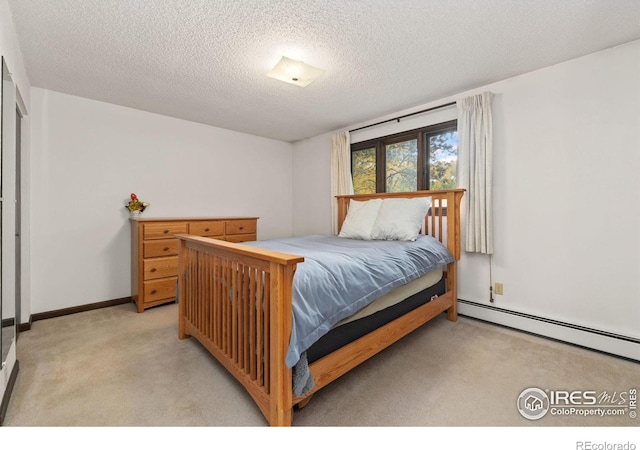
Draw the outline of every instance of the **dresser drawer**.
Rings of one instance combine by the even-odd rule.
[[[173,276],[177,276],[178,272],[178,256],[173,257],[166,257],[144,260],[143,266],[144,280],[148,280],[168,277]]]
[[[154,280],[144,282],[144,303],[151,303],[160,300],[175,298],[176,294],[177,277],[173,277],[168,279]]]
[[[245,234],[252,234],[256,233],[256,220],[237,220],[235,221],[227,221],[225,227],[225,233],[227,236],[227,240],[230,240],[228,235]]]
[[[189,225],[189,234],[192,234],[202,236],[220,236],[224,235],[224,225],[225,225],[223,221],[202,221],[200,222],[191,222]]]
[[[252,234],[235,234],[227,235],[225,239],[227,241],[237,243],[249,241],[253,241],[257,240],[256,234]]]
[[[188,226],[187,222],[176,222],[174,223],[149,223],[144,225],[143,239],[160,239],[170,237],[176,234],[188,234]]]
[[[143,243],[143,250],[145,258],[149,258],[167,256],[178,255],[178,239],[163,239],[161,240],[155,240],[147,241]]]

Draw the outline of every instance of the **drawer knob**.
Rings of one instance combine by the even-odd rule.
[[[209,228],[204,228],[206,229],[203,231],[208,232],[211,230]]]
[[[169,233],[169,230],[166,230],[166,229],[162,232],[165,234]]]
[[[151,267],[150,272],[154,273],[152,272],[156,272],[156,268],[154,268],[156,267],[152,268]]]
[[[169,247],[165,247],[164,246],[163,251],[169,251]]]
[[[244,228],[245,227],[241,226],[240,225],[239,230],[243,230]]]
[[[152,296],[153,295],[157,293],[157,292],[155,289],[150,292]]]

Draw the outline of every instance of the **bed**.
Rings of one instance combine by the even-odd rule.
[[[317,391],[443,312],[450,321],[457,321],[456,262],[460,255],[460,203],[465,190],[451,190],[338,196],[338,236],[310,236],[238,244],[188,235],[179,235],[179,338],[184,339],[191,336],[200,343],[244,386],[271,426],[291,426],[294,407],[303,407]],[[356,284],[337,287],[326,281],[314,284],[322,276],[308,270],[313,266],[338,266],[334,258],[341,260],[370,245],[377,246],[360,260],[351,261],[349,278],[362,280],[367,276],[358,272],[364,266],[376,267],[373,260],[397,260],[397,256],[385,258],[387,249],[406,248],[412,259],[399,264],[402,282],[383,280],[378,284],[386,286],[375,293],[363,290],[352,307],[351,300],[318,314],[315,310],[309,316],[322,316],[316,324],[306,324],[300,317],[300,309],[309,309],[305,295],[321,290],[321,298],[340,299],[359,290]],[[387,235],[361,237],[349,235],[346,230],[359,232],[361,227],[353,228],[354,220],[367,221],[366,214],[356,214],[377,203],[382,204],[378,218],[382,217],[384,207],[402,201],[426,201],[427,207],[420,211],[420,235],[390,241]],[[415,252],[437,253],[436,262],[419,262]],[[391,270],[376,268],[376,276],[386,276]],[[449,257],[443,256],[438,246],[444,248]],[[381,231],[377,220],[373,233]],[[332,258],[328,263],[316,255]],[[301,287],[311,287],[301,294]],[[341,265],[340,278],[346,269]]]

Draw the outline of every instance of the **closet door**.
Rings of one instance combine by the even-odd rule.
[[[1,349],[2,365],[0,371],[0,395],[3,407],[7,405],[12,386],[11,381],[17,371],[16,342],[16,271],[15,267],[16,257],[15,221],[16,211],[16,96],[16,87],[12,80],[10,73],[3,57],[2,62],[2,95],[0,149],[0,202],[0,285]],[[4,415],[4,411],[0,407],[0,423]]]

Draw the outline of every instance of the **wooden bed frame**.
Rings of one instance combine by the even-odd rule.
[[[449,264],[446,270],[447,292],[407,314],[316,361],[309,366],[315,381],[314,389],[302,397],[295,397],[292,388],[292,371],[285,364],[292,324],[292,283],[297,264],[304,261],[302,257],[224,241],[188,235],[179,235],[179,338],[194,337],[243,385],[254,400],[270,425],[291,426],[294,405],[303,406],[315,392],[446,310],[448,320],[457,321],[456,262]],[[374,198],[398,198],[432,197],[431,207],[425,218],[423,231],[444,242],[457,260],[460,255],[460,205],[464,189],[434,191],[338,196],[338,224],[340,228],[345,218],[351,199],[362,201]]]

